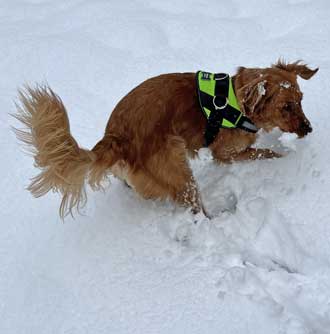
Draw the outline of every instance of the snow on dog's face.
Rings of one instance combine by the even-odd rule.
[[[269,131],[276,127],[280,128],[284,132],[296,133],[299,137],[303,137],[312,131],[311,124],[303,112],[301,103],[303,95],[301,92],[297,82],[297,75],[306,80],[310,79],[319,69],[312,70],[305,65],[299,63],[299,61],[291,64],[286,64],[280,61],[270,68],[260,69],[239,68],[235,80],[235,87],[237,87],[237,96],[243,110],[248,117],[260,128]]]

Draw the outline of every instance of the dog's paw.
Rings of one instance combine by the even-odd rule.
[[[210,220],[213,217],[207,212],[206,212],[204,208],[202,210],[196,213],[193,213],[192,218],[193,223],[197,225],[201,224],[202,222]]]
[[[269,149],[265,149],[263,152],[263,159],[268,159],[279,158],[283,157],[283,154],[279,153]]]
[[[191,240],[196,238],[196,232],[203,228],[203,225],[207,223],[210,219],[201,211],[193,215],[188,209],[179,220],[179,223],[176,228],[174,234],[174,240],[180,243],[185,246],[188,246],[195,242]]]

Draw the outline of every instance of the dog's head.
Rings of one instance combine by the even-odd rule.
[[[299,137],[303,137],[313,130],[303,111],[301,103],[303,95],[297,82],[297,75],[306,80],[311,78],[319,69],[312,70],[299,61],[289,64],[279,61],[270,68],[260,69],[255,68],[251,69],[242,67],[238,69],[237,75],[235,77],[235,85],[237,97],[243,111],[259,128],[269,131],[276,127],[280,128],[284,132],[296,133]]]

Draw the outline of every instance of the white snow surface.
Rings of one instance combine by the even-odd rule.
[[[0,5],[0,102],[1,184],[0,283],[0,334],[41,333],[103,333],[276,334],[330,334],[330,146],[329,141],[330,3],[324,0],[228,1],[157,0],[87,1],[1,0]],[[52,193],[36,200],[24,189],[36,172],[31,157],[23,154],[9,126],[18,124],[7,114],[15,111],[14,100],[17,96],[17,89],[25,83],[46,82],[61,96],[68,110],[73,134],[82,147],[90,148],[102,137],[106,123],[115,105],[128,91],[147,78],[163,73],[202,70],[234,73],[237,66],[266,67],[281,57],[291,62],[301,58],[313,68],[320,67],[319,73],[309,81],[298,80],[304,95],[303,108],[315,131],[301,140],[275,132],[261,136],[259,144],[282,151],[285,157],[275,160],[237,163],[229,166],[215,165],[206,149],[201,150],[199,158],[191,162],[207,208],[214,217],[210,221],[201,218],[195,225],[190,214],[168,203],[143,200],[115,178],[103,194],[90,192],[85,215],[66,219],[63,225],[58,215],[60,195]]]

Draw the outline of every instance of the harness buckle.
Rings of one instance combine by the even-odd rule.
[[[214,96],[213,99],[213,104],[216,110],[221,110],[227,107],[228,103],[228,99],[227,96],[225,102],[222,106],[218,106],[215,101],[217,97],[218,96]]]

